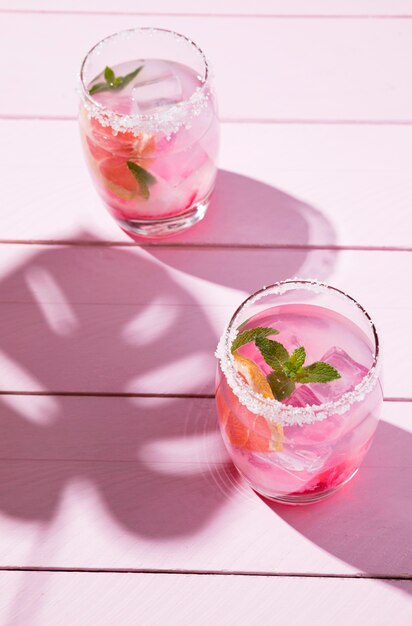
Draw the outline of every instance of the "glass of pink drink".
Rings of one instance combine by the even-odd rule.
[[[188,38],[170,31],[152,28],[138,28],[117,33],[104,39],[90,50],[83,62],[80,75],[81,83],[80,130],[85,153],[93,181],[106,206],[121,228],[131,236],[160,237],[178,232],[198,222],[205,215],[215,183],[219,133],[215,98],[212,90],[208,64],[203,52]]]
[[[380,376],[379,342],[375,326],[367,313],[354,299],[337,289],[314,281],[290,280],[263,289],[247,299],[234,314],[220,341],[216,354],[219,360],[216,388],[216,399],[219,423],[225,445],[236,467],[255,491],[271,499],[288,504],[312,503],[327,497],[349,481],[356,473],[371,444],[377,426],[383,398]],[[251,329],[255,335],[265,329],[264,339],[251,340],[236,348],[241,333]],[[333,380],[319,382],[325,370],[332,373]],[[269,356],[265,350],[268,345],[272,351]],[[316,377],[318,382],[304,382]],[[278,365],[282,369],[270,374]],[[271,328],[279,332],[270,333]]]

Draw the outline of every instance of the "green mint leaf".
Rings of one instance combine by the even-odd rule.
[[[144,199],[149,199],[150,195],[149,186],[157,182],[155,177],[146,170],[132,161],[127,161],[127,166],[130,171],[139,184],[140,188],[140,192]]]
[[[279,331],[273,328],[267,327],[256,327],[240,333],[236,336],[233,342],[232,341],[231,352],[233,353],[239,348],[247,343],[253,341],[257,338],[260,337],[264,338],[270,335],[278,334]]]
[[[266,363],[275,370],[279,370],[283,371],[283,367],[289,356],[288,352],[284,346],[279,342],[260,337],[256,337],[255,343],[262,355]]]
[[[324,383],[341,378],[341,376],[336,369],[327,363],[321,361],[317,361],[306,367],[301,368],[297,373],[296,380],[300,383]]]
[[[106,83],[98,83],[94,85],[89,89],[89,94],[92,95],[96,93],[97,93],[110,90],[110,86]]]
[[[289,370],[296,373],[303,365],[305,361],[306,357],[306,352],[304,347],[300,345],[300,347],[294,350],[292,354],[289,358],[286,364]]]
[[[89,94],[92,95],[100,92],[112,90],[118,90],[123,88],[133,80],[139,73],[143,69],[143,65],[132,72],[123,77],[120,76],[116,77],[114,71],[110,67],[106,66],[104,73],[105,83],[99,83],[92,86],[89,90]]]
[[[109,67],[107,65],[104,71],[104,77],[107,83],[111,86],[114,84],[115,80],[115,74],[113,70]]]
[[[274,396],[278,401],[282,401],[289,397],[293,393],[295,389],[295,383],[280,370],[271,372],[267,377],[267,380]]]
[[[132,81],[140,72],[143,68],[143,65],[142,65],[132,72],[124,76],[122,80],[122,87],[124,87]]]

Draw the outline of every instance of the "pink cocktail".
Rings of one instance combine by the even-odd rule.
[[[101,41],[86,56],[81,69],[81,87],[80,128],[85,154],[93,181],[106,206],[121,227],[132,236],[161,237],[185,229],[204,217],[215,182],[218,145],[218,123],[215,99],[211,88],[208,64],[201,50],[183,35],[159,29],[140,28],[115,34]]]
[[[379,374],[380,369],[378,336],[370,317],[356,301],[337,289],[312,281],[287,281],[262,290],[244,302],[234,315],[219,344],[216,399],[220,427],[225,444],[236,467],[256,491],[270,498],[286,503],[299,504],[317,501],[332,493],[355,475],[370,446],[377,426],[383,398]]]

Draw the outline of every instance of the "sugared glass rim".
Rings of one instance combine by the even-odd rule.
[[[191,117],[197,117],[206,106],[209,97],[210,67],[207,59],[204,53],[196,43],[186,36],[171,30],[153,27],[138,27],[120,31],[105,37],[93,46],[88,52],[83,60],[80,70],[80,95],[84,105],[90,116],[98,119],[102,126],[110,126],[115,133],[133,131],[136,135],[140,132],[162,132],[169,135],[175,132],[183,125],[187,124]],[[150,114],[134,114],[130,115],[119,113],[101,104],[90,95],[85,80],[85,72],[90,56],[113,39],[126,40],[140,33],[171,37],[192,50],[202,60],[203,66],[202,84],[194,90],[190,97],[161,111]]]
[[[292,279],[275,283],[256,292],[247,298],[236,310],[220,339],[216,352],[216,356],[219,360],[221,369],[229,385],[240,401],[247,409],[256,414],[262,415],[271,421],[285,425],[307,424],[322,420],[333,414],[343,414],[349,410],[353,403],[362,401],[368,393],[370,393],[377,383],[380,371],[380,357],[379,338],[375,325],[366,310],[352,297],[340,289],[316,280],[302,279]],[[359,309],[366,319],[371,328],[374,341],[374,353],[372,365],[358,385],[352,390],[341,395],[337,400],[317,405],[307,405],[303,407],[295,407],[286,405],[275,399],[267,398],[253,390],[242,378],[237,371],[234,358],[231,349],[232,342],[237,335],[241,314],[244,310],[268,295],[276,294],[280,295],[289,291],[300,288],[317,293],[325,293],[332,292],[341,299],[348,300]]]

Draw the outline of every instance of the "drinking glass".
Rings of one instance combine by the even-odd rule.
[[[88,52],[81,66],[80,79],[81,100],[79,117],[81,137],[92,180],[105,205],[120,227],[132,237],[162,237],[185,229],[204,218],[215,183],[219,133],[216,102],[212,88],[209,66],[204,53],[193,41],[181,34],[157,28],[137,28],[116,33],[100,41]]]
[[[234,314],[220,340],[216,355],[219,359],[216,384],[216,403],[221,434],[229,454],[239,472],[257,492],[271,499],[288,504],[304,504],[318,501],[335,492],[355,475],[371,444],[378,422],[383,400],[380,372],[379,341],[375,326],[365,309],[350,296],[336,288],[315,281],[303,280],[288,280],[262,289],[244,301]],[[279,331],[274,339],[283,345],[290,354],[300,346],[305,346],[307,364],[323,360],[339,372],[341,378],[327,382],[296,384],[293,393],[280,401],[254,386],[257,366],[265,378],[271,370],[252,341],[233,353],[232,342],[239,333],[255,327],[269,327]]]

